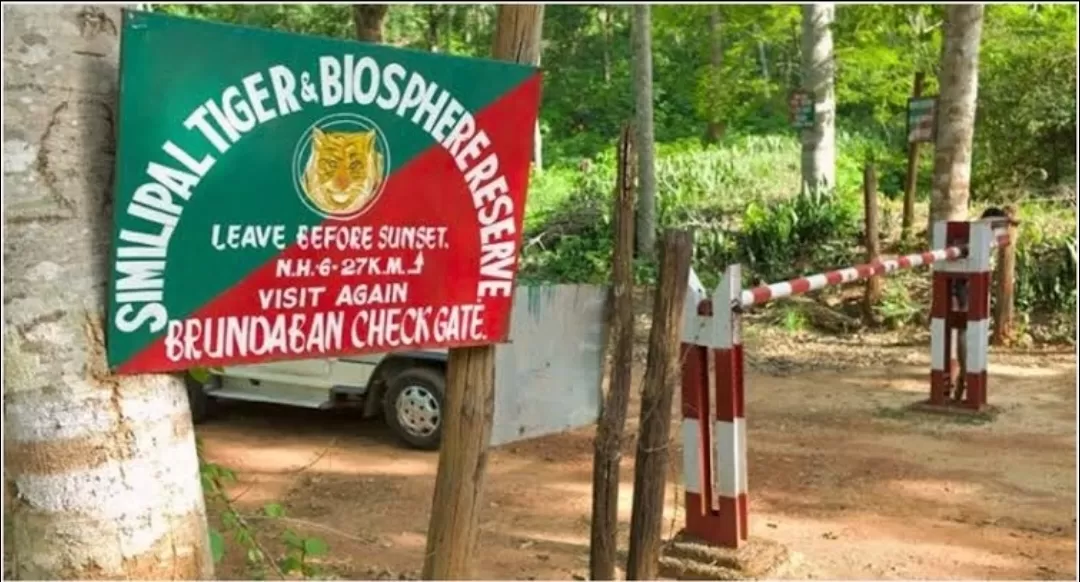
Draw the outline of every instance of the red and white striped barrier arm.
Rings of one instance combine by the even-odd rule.
[[[963,257],[967,250],[960,246],[951,247],[902,256],[893,259],[881,260],[773,284],[760,286],[742,291],[740,298],[741,306],[746,307],[762,304],[773,300],[801,294],[831,286],[856,281],[877,275]]]

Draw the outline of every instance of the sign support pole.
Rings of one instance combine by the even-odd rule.
[[[908,140],[908,156],[903,204],[902,225],[902,239],[906,240],[910,238],[913,221],[915,196],[917,183],[919,153],[921,142]],[[922,96],[925,73],[919,70],[915,75],[912,97],[917,98]]]
[[[439,463],[429,527],[422,578],[428,580],[468,579],[472,577],[470,565],[478,535],[477,525],[486,469],[487,452],[494,416],[495,364],[495,345],[449,349],[447,393],[444,400],[443,429]],[[498,5],[492,53],[495,59],[536,65],[539,61],[544,6],[536,4]]]
[[[447,389],[444,401],[442,442],[430,519],[422,578],[429,580],[463,579],[469,577],[469,565],[477,540],[477,526],[494,411],[494,346],[464,347],[449,350]]]

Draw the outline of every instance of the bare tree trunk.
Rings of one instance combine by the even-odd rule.
[[[835,68],[831,26],[834,20],[834,5],[830,3],[802,4],[802,87],[813,95],[815,113],[813,127],[802,131],[802,178],[805,186],[831,188],[835,186],[835,109],[834,84]]]
[[[357,40],[368,42],[383,43],[383,27],[389,6],[384,4],[354,4],[352,8]]]
[[[618,144],[615,213],[615,247],[613,255],[610,335],[615,343],[608,388],[598,424],[594,449],[592,526],[590,540],[590,580],[615,580],[618,532],[618,495],[622,446],[631,391],[634,335],[633,286],[634,202],[633,178],[634,168],[631,129],[624,126]]]
[[[544,5],[505,5],[499,4],[497,8],[495,37],[493,43],[493,54],[498,58],[536,66],[540,65]],[[538,170],[542,169],[542,151],[540,123],[538,118],[534,131],[533,165]]]
[[[191,417],[183,381],[168,375],[114,376],[106,367],[104,336],[104,315],[110,255],[113,154],[121,5],[61,5],[4,7],[5,68],[4,219],[4,438],[5,520],[11,537],[5,540],[5,573],[21,579],[211,579],[214,574]]]
[[[437,11],[439,7],[436,5],[425,5],[426,19],[426,38],[428,50],[432,52],[438,52],[439,35],[438,24],[438,20],[439,16]]]
[[[864,169],[864,216],[865,220],[864,241],[867,256],[866,263],[877,261],[880,257],[880,243],[878,223],[877,179],[875,167],[872,162],[868,161]],[[863,310],[864,323],[871,326],[875,320],[874,307],[879,303],[883,293],[884,279],[880,276],[873,276],[866,279]]]
[[[598,7],[601,32],[603,41],[602,54],[603,78],[604,84],[607,85],[611,83],[611,24],[611,15],[608,6],[600,5]]]
[[[710,45],[710,65],[713,70],[713,74],[718,77],[722,74],[723,58],[722,17],[719,4],[710,6],[709,21]],[[723,120],[713,119],[708,124],[706,131],[706,140],[711,143],[715,143],[722,138],[726,124]]]
[[[978,78],[978,59],[984,9],[982,4],[946,5],[946,12],[940,72],[936,127],[933,185],[930,213],[930,225],[939,220],[963,220],[967,219]]]
[[[761,74],[762,78],[765,82],[764,88],[765,92],[765,96],[768,100],[771,92],[769,83],[770,79],[769,66],[764,39],[759,25],[754,24],[754,34],[758,37],[756,43],[759,63],[761,68]]]
[[[632,35],[633,55],[633,86],[635,101],[635,137],[634,142],[638,149],[639,169],[639,184],[636,233],[638,255],[645,258],[655,257],[656,237],[656,186],[652,80],[651,31],[651,17],[649,4],[636,4],[633,8]]]
[[[667,479],[673,395],[680,371],[679,357],[683,307],[685,302],[693,243],[690,231],[667,230],[664,235],[658,281],[656,288],[645,375],[643,382],[640,409],[639,435],[635,460],[631,524],[626,573],[626,580],[657,580],[661,546],[664,493]]]

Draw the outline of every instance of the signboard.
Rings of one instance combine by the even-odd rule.
[[[122,374],[408,349],[492,344],[507,340],[540,85],[538,69],[500,61],[463,58],[362,43],[217,24],[128,10],[122,27],[120,98],[107,352],[110,367]]]
[[[936,97],[914,97],[908,99],[907,116],[907,125],[908,143],[929,142],[934,142],[935,125]]]
[[[793,127],[797,129],[805,129],[812,128],[814,124],[815,112],[813,95],[808,91],[797,90],[790,95],[789,102],[789,116]]]

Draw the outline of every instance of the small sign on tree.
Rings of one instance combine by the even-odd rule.
[[[815,111],[813,94],[808,91],[802,90],[795,90],[789,98],[789,117],[794,128],[799,129],[805,129],[813,127],[815,119]]]
[[[933,142],[935,131],[936,96],[914,97],[908,99],[907,116],[907,127],[908,143]]]
[[[122,26],[119,129],[107,348],[109,365],[120,373],[160,372],[190,368],[410,349],[487,345],[507,341],[534,131],[539,106],[540,72],[534,67],[203,22],[128,10]]]

